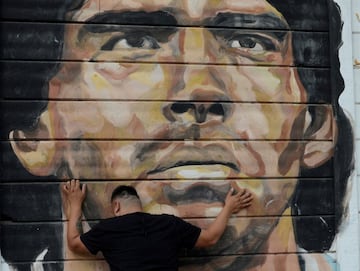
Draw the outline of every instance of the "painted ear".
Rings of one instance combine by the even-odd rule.
[[[37,138],[52,138],[52,131],[48,111],[44,111],[40,117],[37,128],[33,131],[14,130],[10,132],[9,137],[12,148],[22,165],[32,174],[40,176],[47,176],[53,174],[57,168],[56,149],[56,143],[51,140],[37,140]]]
[[[302,163],[304,167],[312,168],[317,167],[323,164],[331,158],[333,154],[337,139],[337,125],[334,117],[333,112],[330,106],[326,107],[319,106],[315,108],[310,117],[310,113],[307,114],[311,119],[310,123],[308,127],[305,132],[305,139],[309,140],[305,145],[303,158]]]

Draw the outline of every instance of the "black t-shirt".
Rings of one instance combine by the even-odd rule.
[[[178,270],[178,253],[180,248],[193,248],[200,234],[201,229],[184,221],[176,216],[163,214],[157,215],[137,212],[121,216],[103,220],[92,228],[90,231],[80,236],[81,240],[91,253],[95,255],[98,251],[102,252],[112,271],[148,271],[152,270],[157,271],[173,271]]]

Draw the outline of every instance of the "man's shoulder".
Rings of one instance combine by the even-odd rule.
[[[172,214],[165,214],[167,213],[157,214],[143,213],[143,217],[145,222],[149,225],[158,224],[171,226],[179,225],[184,223],[184,220],[181,218]]]
[[[181,218],[174,216],[176,215],[169,214],[163,213],[165,214],[156,214],[144,213],[144,217],[149,220],[154,220],[171,221],[180,219]]]
[[[182,219],[171,214],[154,214],[142,212],[134,212],[136,213],[132,213],[124,215],[108,218],[102,219],[98,224],[104,225],[116,223],[123,223],[127,221],[131,221],[141,219],[151,219],[158,220],[156,219],[165,220],[175,220]]]
[[[185,221],[180,217],[176,216],[172,214],[168,214],[165,213],[161,214],[149,214],[155,219],[157,219],[171,221]]]
[[[111,229],[119,225],[123,228],[127,225],[130,227],[134,225],[134,224],[145,223],[148,225],[159,224],[157,223],[164,224],[177,224],[181,223],[182,219],[174,215],[170,214],[153,214],[142,212],[138,212],[115,217],[103,219],[94,227],[100,230],[104,230]]]

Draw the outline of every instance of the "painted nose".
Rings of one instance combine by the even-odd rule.
[[[211,32],[206,29],[188,28],[183,28],[179,33],[179,50],[181,53],[181,60],[185,63],[205,63],[215,61],[213,58],[214,56],[212,50],[213,44],[215,40]]]
[[[214,120],[218,120],[224,122],[230,114],[232,106],[230,102],[224,102],[220,101],[212,102],[197,102],[180,101],[170,104],[164,108],[163,107],[164,114],[167,119],[172,122],[176,121],[185,122],[196,123],[200,124],[209,121]]]
[[[219,44],[209,30],[188,27],[183,29],[179,33],[179,50],[183,59],[180,59],[182,63],[174,67],[172,84],[169,90],[169,97],[173,102],[167,104],[162,108],[164,116],[171,122],[178,122],[192,124],[200,124],[215,120],[218,122],[224,122],[232,113],[233,104],[227,92],[227,87],[225,82],[229,82],[229,76],[221,66],[208,64],[213,62],[216,63],[216,58],[221,56],[217,55]],[[194,62],[199,64],[188,64]]]

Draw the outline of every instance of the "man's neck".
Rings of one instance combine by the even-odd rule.
[[[143,209],[141,207],[135,206],[133,207],[123,208],[125,209],[121,210],[118,216],[120,216],[133,213],[139,212],[143,212]]]

